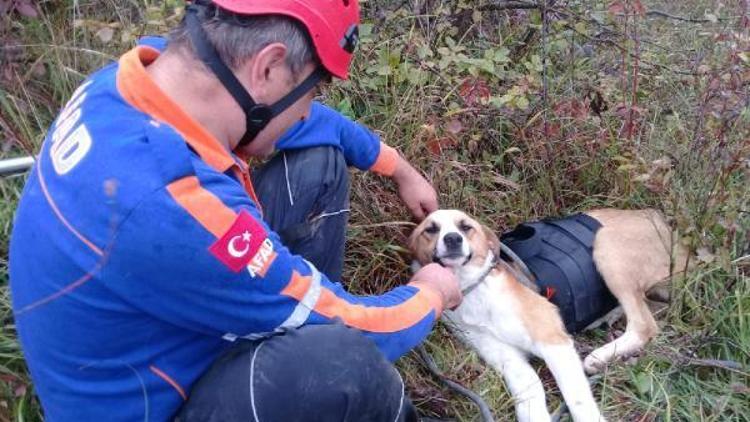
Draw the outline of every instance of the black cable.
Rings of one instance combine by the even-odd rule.
[[[491,411],[489,407],[480,396],[471,390],[456,382],[449,379],[443,375],[432,358],[422,344],[417,347],[418,353],[430,372],[450,388],[474,402],[479,408],[481,416],[481,420],[484,422],[495,422]]]

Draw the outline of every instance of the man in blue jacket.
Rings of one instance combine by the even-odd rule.
[[[216,0],[194,2],[168,41],[152,38],[85,80],[52,125],[20,201],[11,242],[10,267],[14,310],[20,338],[47,420],[286,420],[414,420],[415,412],[391,363],[423,340],[444,308],[456,307],[462,298],[454,275],[438,265],[426,266],[407,284],[379,296],[357,297],[346,292],[340,284],[348,195],[347,164],[393,177],[404,201],[418,219],[438,206],[434,190],[400,155],[363,128],[313,100],[315,86],[330,75],[345,79],[357,39],[358,7],[355,0]],[[244,157],[267,157],[277,148],[282,151],[250,176]]]

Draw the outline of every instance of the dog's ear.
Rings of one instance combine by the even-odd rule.
[[[417,249],[418,245],[417,244],[417,240],[421,229],[421,225],[419,225],[413,230],[408,239],[408,247],[412,255],[416,256],[418,252]]]
[[[412,254],[413,259],[423,265],[431,261],[432,254],[432,250],[426,245],[426,241],[422,235],[425,226],[423,222],[415,228],[409,237],[408,242],[408,247]]]
[[[498,237],[493,230],[489,229],[486,225],[482,225],[482,229],[488,242],[488,247],[493,253],[496,259],[500,257],[500,241]]]

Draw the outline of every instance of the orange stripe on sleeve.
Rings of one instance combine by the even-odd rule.
[[[408,284],[411,286],[417,288],[424,297],[429,301],[430,305],[435,311],[438,318],[441,315],[443,310],[443,296],[433,288],[429,286],[418,281],[415,281]]]
[[[371,170],[379,174],[386,176],[392,176],[396,169],[398,163],[399,155],[395,149],[382,142],[381,141],[379,154],[375,162],[370,169]]]
[[[167,187],[167,189],[176,202],[181,206],[206,229],[218,238],[224,235],[230,228],[237,217],[237,214],[212,193],[201,186],[199,180],[194,176],[188,176],[171,183]]]
[[[328,318],[340,317],[347,326],[375,333],[386,333],[395,332],[410,328],[423,319],[434,309],[438,317],[442,309],[442,299],[438,293],[425,286],[416,286],[420,291],[409,299],[397,305],[386,307],[376,307],[350,303],[340,298],[327,288],[322,287],[320,298],[315,306],[314,311]],[[310,285],[311,277],[302,276],[295,271],[289,284],[281,293],[301,301]]]
[[[281,292],[281,294],[292,297],[298,300],[302,299],[308,290],[311,284],[311,276],[304,276],[300,275],[297,271],[293,271],[291,280],[285,288]]]

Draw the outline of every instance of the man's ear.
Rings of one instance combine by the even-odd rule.
[[[246,67],[245,71],[249,73],[249,82],[254,91],[254,95],[263,96],[268,95],[265,91],[266,85],[271,83],[276,82],[275,78],[286,78],[282,81],[285,83],[287,77],[282,70],[287,69],[286,58],[288,52],[285,44],[276,42],[266,46],[259,51],[249,60],[243,65]]]
[[[495,258],[500,258],[500,241],[498,237],[493,230],[489,229],[486,225],[482,225],[482,229],[488,242],[488,247],[493,253]]]

